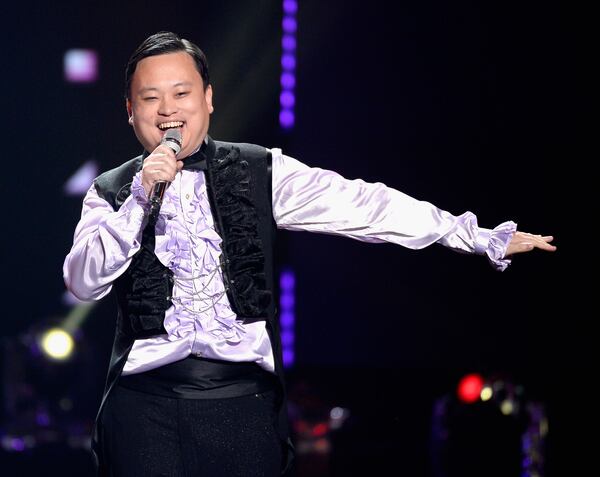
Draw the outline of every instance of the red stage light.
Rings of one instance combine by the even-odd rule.
[[[471,374],[464,376],[460,381],[457,390],[457,394],[460,400],[466,403],[473,403],[477,401],[480,397],[481,391],[484,385],[484,381],[482,377],[478,374]]]

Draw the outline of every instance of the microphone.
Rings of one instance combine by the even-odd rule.
[[[150,201],[150,217],[156,218],[161,206],[164,193],[169,182],[167,181],[157,181],[153,186],[150,196],[149,203]],[[176,156],[180,152],[182,143],[182,136],[180,128],[172,128],[167,130],[161,141],[160,145],[165,145],[172,149]]]

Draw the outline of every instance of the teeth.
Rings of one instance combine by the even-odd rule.
[[[166,130],[166,129],[182,127],[184,122],[178,121],[175,122],[168,122],[159,124],[158,127],[162,130]]]

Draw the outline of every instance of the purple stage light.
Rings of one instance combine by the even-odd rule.
[[[294,51],[296,48],[296,40],[294,36],[287,34],[282,37],[282,46],[283,50],[288,51]]]
[[[9,438],[9,450],[20,452],[25,451],[26,447],[24,439],[18,437],[11,438]]]
[[[295,338],[294,333],[291,331],[286,331],[281,334],[282,346],[285,348],[293,347],[294,342]]]
[[[292,90],[295,86],[295,77],[293,74],[288,72],[283,72],[285,73],[282,73],[280,81],[281,81],[281,85],[283,89]]]
[[[283,353],[283,363],[285,368],[289,367],[293,365],[295,360],[295,354],[293,350],[289,349],[284,349],[282,355]]]
[[[282,312],[280,318],[280,324],[281,328],[293,328],[295,321],[295,317],[293,312],[289,311],[285,312]]]
[[[292,109],[295,103],[295,96],[292,92],[288,91],[283,91],[280,96],[280,104],[283,108],[288,109]]]
[[[284,0],[283,3],[283,9],[286,14],[294,15],[297,13],[298,5],[296,0]]]
[[[294,314],[295,294],[295,278],[293,272],[289,269],[283,269],[280,275],[280,290],[279,307],[281,311],[280,320],[281,339],[284,358],[284,367],[292,366],[294,359],[294,345],[295,337],[294,328],[295,318]]]
[[[96,52],[92,50],[82,49],[71,49],[66,52],[64,56],[64,74],[66,81],[74,83],[88,83],[95,82],[98,78],[98,57]]]
[[[64,191],[67,196],[82,196],[86,194],[94,179],[98,175],[99,167],[97,163],[93,160],[87,160],[68,180],[64,186]]]
[[[294,126],[295,120],[294,113],[290,110],[282,110],[279,117],[280,123],[281,126],[286,129],[292,128]]]
[[[295,304],[295,298],[292,290],[281,294],[280,301],[281,309],[285,309],[289,310],[293,309],[293,308]]]
[[[295,286],[295,278],[293,273],[287,272],[283,272],[280,277],[280,286],[282,290],[286,290],[286,291],[294,288]]]
[[[285,130],[291,130],[295,123],[294,107],[295,105],[295,97],[293,91],[296,83],[296,79],[293,73],[296,68],[296,57],[295,53],[297,45],[296,37],[297,25],[296,15],[298,8],[298,4],[296,0],[283,0],[283,6],[284,16],[282,20],[282,30],[283,30],[281,43],[283,52],[281,59],[281,65],[283,72],[281,76],[280,113],[279,117],[280,127]]]
[[[283,55],[282,54],[281,62],[282,66],[285,71],[291,71],[295,70],[296,66],[296,59],[294,55],[287,53]]]
[[[295,33],[297,29],[297,24],[296,19],[292,16],[285,16],[282,23],[283,31],[286,33]]]

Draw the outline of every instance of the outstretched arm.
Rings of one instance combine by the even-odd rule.
[[[361,180],[349,180],[332,171],[309,167],[293,158],[283,155],[279,149],[273,149],[273,205],[274,217],[279,228],[333,234],[373,243],[390,242],[418,250],[436,242],[458,252],[486,255],[496,270],[504,270],[510,263],[510,255],[535,249],[554,250],[554,246],[548,244],[552,238],[518,232],[513,221],[504,222],[492,230],[479,227],[476,216],[470,212],[455,216],[427,202],[417,200],[381,183],[367,183]]]

